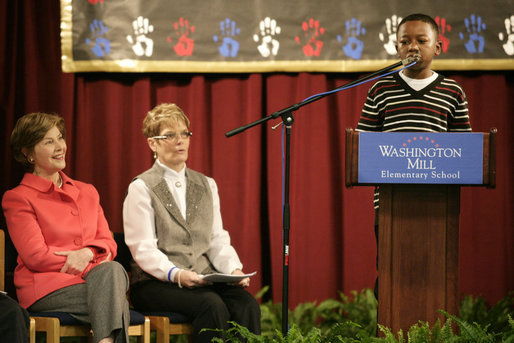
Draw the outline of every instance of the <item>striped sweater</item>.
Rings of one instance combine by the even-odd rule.
[[[431,83],[419,91],[414,90],[396,73],[378,80],[370,89],[362,111],[356,131],[401,132],[417,131],[432,132],[471,132],[471,127],[468,112],[466,95],[457,82],[440,75]],[[378,210],[379,191],[376,187],[374,197],[374,207]]]
[[[397,73],[378,80],[369,90],[356,131],[376,131],[385,132],[404,131],[445,132],[449,131],[458,132],[466,132],[471,131],[467,105],[467,100],[464,92],[457,82],[439,75],[436,80],[421,90],[417,91],[408,86],[406,82]]]

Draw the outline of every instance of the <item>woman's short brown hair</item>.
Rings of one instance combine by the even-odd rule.
[[[13,130],[11,135],[10,144],[14,159],[22,164],[26,169],[31,170],[34,166],[28,161],[27,156],[33,152],[35,145],[41,141],[49,130],[56,126],[65,139],[66,133],[64,119],[60,116],[56,114],[40,113],[29,113],[18,119]]]
[[[188,130],[190,126],[190,121],[181,108],[177,105],[173,103],[163,103],[158,105],[148,112],[146,116],[143,121],[143,126],[142,130],[145,137],[148,138],[159,135],[161,130],[164,125],[175,124],[180,122],[184,122]]]

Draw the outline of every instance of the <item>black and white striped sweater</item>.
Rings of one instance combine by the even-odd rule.
[[[431,83],[419,91],[412,89],[397,73],[378,80],[369,90],[356,131],[404,132],[413,131],[436,132],[471,132],[466,96],[459,84],[453,80],[440,75]]]

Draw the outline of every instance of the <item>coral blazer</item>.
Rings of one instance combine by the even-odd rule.
[[[98,192],[92,185],[73,180],[61,172],[63,180],[62,188],[56,187],[53,182],[33,174],[26,173],[19,186],[4,193],[2,205],[10,236],[18,253],[17,266],[15,270],[14,277],[18,300],[23,307],[27,308],[41,298],[58,289],[75,284],[84,283],[83,276],[92,268],[107,259],[111,260],[115,257],[117,248],[100,205]],[[55,251],[65,251],[78,250],[85,247],[90,247],[95,256],[80,276],[60,272],[67,257],[55,255]]]

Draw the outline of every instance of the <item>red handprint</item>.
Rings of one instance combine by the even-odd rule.
[[[319,37],[325,33],[325,29],[322,27],[320,27],[319,21],[310,18],[307,24],[307,20],[302,23],[302,29],[304,32],[303,39],[298,36],[295,37],[295,41],[299,44],[304,46],[302,48],[305,56],[320,56],[321,51],[323,46],[323,41],[319,40]]]
[[[94,5],[95,5],[99,2],[103,3],[105,1],[103,0],[88,0],[88,2]]]
[[[447,26],[446,19],[444,18],[440,18],[438,15],[435,19],[440,31],[438,39],[442,42],[442,49],[443,53],[446,53],[449,47],[450,43],[450,39],[445,36],[446,31],[450,32],[452,27],[448,24]]]
[[[177,38],[177,42],[174,46],[175,53],[179,56],[188,56],[192,55],[194,47],[194,40],[189,37],[190,33],[194,33],[196,27],[192,26],[189,26],[189,20],[180,17],[178,22],[174,22],[173,26],[175,31],[175,36],[179,38]],[[172,44],[173,40],[169,35],[166,40]]]

